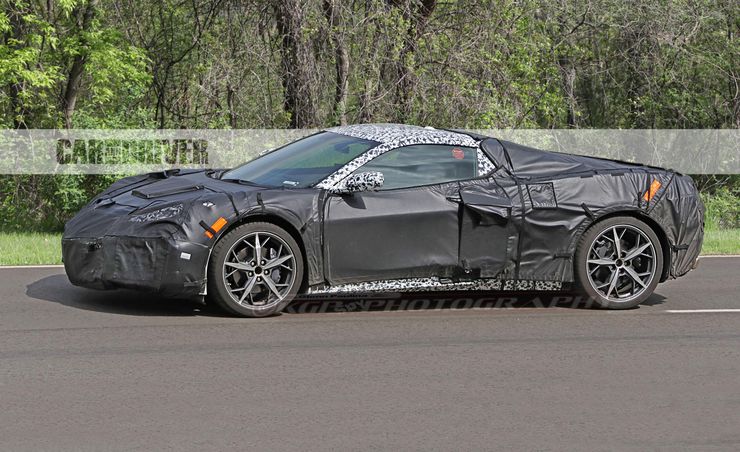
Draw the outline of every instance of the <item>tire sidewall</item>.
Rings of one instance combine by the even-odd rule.
[[[279,313],[289,304],[298,293],[302,284],[304,267],[301,249],[295,239],[288,232],[276,225],[265,222],[249,222],[241,225],[230,231],[215,244],[208,267],[208,298],[223,309],[232,314],[247,317],[265,317]],[[279,303],[265,309],[257,309],[241,305],[232,299],[223,281],[223,267],[227,253],[233,245],[246,236],[256,232],[267,232],[275,235],[282,239],[289,248],[295,259],[295,274],[293,284],[287,296]]]

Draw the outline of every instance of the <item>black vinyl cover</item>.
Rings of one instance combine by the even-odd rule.
[[[246,220],[272,221],[287,230],[301,244],[307,278],[304,287],[334,285],[355,282],[423,277],[464,278],[573,282],[573,256],[580,237],[589,226],[610,215],[631,215],[644,220],[658,232],[665,250],[666,271],[662,278],[682,276],[693,267],[701,247],[703,228],[703,206],[691,179],[671,171],[615,161],[546,152],[486,137],[479,146],[498,166],[492,175],[478,179],[416,188],[339,195],[322,189],[267,188],[218,180],[219,171],[172,171],[124,178],[110,186],[67,223],[63,238],[63,260],[72,283],[93,288],[131,287],[183,298],[205,294],[207,266],[214,243],[224,234]],[[209,229],[221,217],[227,224],[213,235]],[[648,201],[645,194],[656,181],[661,186]]]

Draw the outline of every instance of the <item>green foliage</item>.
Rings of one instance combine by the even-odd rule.
[[[0,212],[0,231],[60,231],[64,223],[95,195],[123,175],[36,175],[20,176],[0,175]]]
[[[359,2],[336,1],[332,21],[327,18],[324,0],[271,0],[264,2],[145,0],[0,0],[0,128],[60,128],[69,123],[78,128],[287,128],[300,115],[286,97],[286,84],[298,80],[300,93],[312,98],[308,124],[333,125],[342,119],[336,108],[340,101],[347,107],[343,119],[350,123],[398,121],[443,127],[492,128],[735,128],[740,126],[740,71],[740,2],[699,0],[621,2],[610,0],[569,0],[554,2],[527,0],[370,0]],[[36,226],[42,229],[58,229],[66,218],[113,179],[108,176],[0,176],[0,228]],[[708,206],[708,226],[737,227],[738,176],[719,178],[697,177]],[[297,29],[295,43],[281,35],[277,11],[287,12]],[[337,61],[343,48],[347,57],[347,88],[341,100]],[[301,56],[298,64],[285,65],[289,51]],[[72,110],[65,96],[71,87],[75,93]],[[82,70],[78,81],[73,76],[74,68]]]
[[[705,219],[705,226],[707,230],[730,229],[740,229],[740,194],[736,192],[734,193],[726,187],[721,187],[713,195],[703,194],[702,198],[706,208]]]
[[[302,55],[304,92],[316,97],[309,123],[330,125],[336,121],[336,45],[344,45],[348,59],[347,122],[403,120],[427,125],[464,127],[715,128],[740,126],[737,61],[740,57],[740,7],[737,2],[707,0],[666,2],[659,0],[629,3],[600,0],[569,0],[562,2],[496,0],[335,2],[334,22],[328,23],[322,0],[253,2],[146,0],[67,0],[52,2],[4,0],[0,17],[0,103],[0,127],[62,127],[64,96],[74,59],[83,59],[84,69],[74,121],[83,109],[86,123],[128,127],[253,128],[286,126],[297,114],[285,98],[285,82],[297,76],[296,67],[284,67],[284,51]],[[299,28],[292,50],[285,47],[277,22],[277,10],[288,10]],[[92,20],[85,26],[85,13],[92,8]]]
[[[151,77],[147,70],[148,59],[142,49],[124,43],[122,38],[118,32],[111,30],[107,30],[88,35],[88,40],[94,43],[89,50],[89,58],[88,69],[90,76],[90,89],[91,105],[116,105],[115,101],[117,96],[125,96],[136,99],[144,96],[148,86],[151,81]]]
[[[146,52],[126,41],[125,37],[107,21],[105,3],[79,0],[65,0],[57,2],[35,2],[27,0],[3,0],[4,11],[0,13],[0,31],[5,35],[0,43],[0,110],[7,113],[0,122],[1,127],[54,128],[63,125],[64,96],[69,88],[69,80],[75,59],[80,59],[84,69],[80,88],[83,94],[78,105],[91,107],[101,113],[116,110],[144,97],[151,82]],[[89,9],[92,18],[85,27],[84,17]]]

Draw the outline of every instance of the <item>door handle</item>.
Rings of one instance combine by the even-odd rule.
[[[452,202],[461,203],[462,201],[461,197],[456,195],[452,195],[454,196],[447,196],[446,198],[447,200]]]

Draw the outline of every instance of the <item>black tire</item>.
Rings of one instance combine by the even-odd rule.
[[[659,238],[649,225],[633,217],[620,216],[606,219],[591,226],[584,234],[578,244],[574,261],[576,287],[586,294],[596,307],[612,309],[627,309],[635,307],[646,300],[654,291],[661,278],[664,263],[663,252]],[[646,245],[648,246],[639,255],[632,255]],[[617,256],[617,241],[619,250],[621,254]]]
[[[217,306],[229,314],[245,317],[263,317],[279,313],[294,299],[302,284],[304,268],[301,250],[294,238],[285,230],[271,223],[263,222],[253,222],[244,224],[227,233],[214,246],[208,268],[208,304]],[[293,258],[275,264],[289,255]],[[256,253],[257,247],[261,250],[259,259]]]

